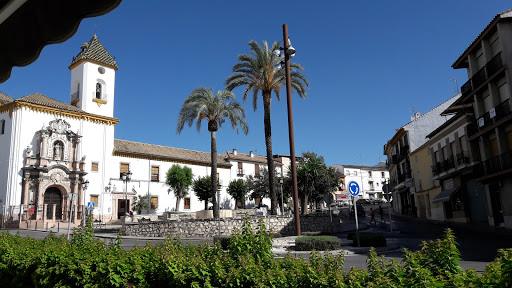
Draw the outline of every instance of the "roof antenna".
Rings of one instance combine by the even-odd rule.
[[[457,81],[455,78],[450,78],[449,80],[453,81],[454,82],[456,86],[456,90],[451,90],[449,91],[456,92],[458,95],[459,91],[460,93]]]

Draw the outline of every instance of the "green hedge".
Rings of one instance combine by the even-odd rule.
[[[43,240],[36,240],[6,233],[0,234],[0,277],[3,287],[512,287],[512,249],[499,250],[497,258],[479,275],[473,270],[463,271],[457,262],[460,258],[453,233],[448,229],[442,239],[422,244],[421,250],[413,252],[404,249],[405,257],[401,263],[377,257],[373,247],[368,256],[368,270],[353,268],[348,271],[343,270],[344,259],[342,254],[334,256],[327,253],[323,256],[316,252],[312,252],[308,261],[287,256],[283,259],[275,259],[271,253],[272,237],[261,221],[258,229],[251,231],[248,219],[242,228],[236,231],[229,244],[229,250],[225,252],[213,245],[184,245],[177,239],[168,238],[164,243],[155,246],[147,245],[126,251],[120,247],[121,237],[109,244],[92,237],[91,231],[87,229],[75,232],[71,241],[67,241],[65,237],[49,237]]]
[[[227,250],[229,247],[231,236],[223,235],[219,235],[221,236],[214,236],[213,240],[215,245],[216,244],[218,243],[223,250]]]
[[[341,243],[340,239],[334,236],[302,236],[295,239],[295,251],[310,251],[317,250],[315,251],[334,250],[339,250],[341,247]]]
[[[380,233],[362,232],[359,233],[360,237],[360,246],[363,247],[385,247],[387,244],[386,239],[384,235]],[[347,235],[347,239],[353,241],[353,245],[355,246],[357,245],[356,234],[355,232],[352,232]]]

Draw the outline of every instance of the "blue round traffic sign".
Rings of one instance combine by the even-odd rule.
[[[352,182],[349,182],[348,187],[349,193],[353,196],[357,196],[359,194],[360,190],[358,183],[354,181],[350,181]]]

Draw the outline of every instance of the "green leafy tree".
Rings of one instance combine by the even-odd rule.
[[[260,170],[260,176],[247,175],[245,179],[246,184],[250,193],[250,199],[265,198],[269,198],[270,194],[269,183],[270,174],[267,169],[264,168]],[[276,185],[278,184],[278,179],[274,176],[273,184]],[[274,186],[274,191],[276,188]]]
[[[241,105],[235,101],[235,95],[230,91],[218,91],[214,97],[212,89],[202,88],[198,88],[191,93],[184,102],[179,114],[177,124],[177,134],[181,133],[186,123],[190,127],[195,121],[197,130],[200,131],[202,120],[208,121],[208,130],[211,134],[211,190],[213,191],[218,183],[217,174],[217,156],[216,133],[226,118],[230,121],[232,128],[238,133],[239,126],[245,134],[248,134],[248,127],[245,118],[245,111]],[[215,219],[219,217],[219,203],[220,199],[216,199],[215,194],[212,198]]]
[[[205,210],[209,209],[208,208],[208,203],[209,199],[214,197],[215,195],[211,188],[211,177],[209,176],[201,177],[201,176],[194,180],[192,189],[197,197],[198,197],[198,199],[205,202]],[[221,187],[219,183],[217,186],[217,191],[220,191]]]
[[[192,185],[193,177],[192,169],[186,166],[182,167],[179,165],[173,164],[166,174],[166,184],[170,186],[173,191],[176,198],[176,211],[179,211],[179,207],[180,205],[181,199],[188,195],[188,188]]]
[[[307,205],[311,202],[317,203],[329,196],[330,193],[334,191],[339,184],[339,175],[334,168],[326,166],[323,156],[319,156],[313,152],[304,152],[297,165],[297,179],[298,193],[300,198],[302,209],[302,213],[307,213]],[[291,171],[288,171],[287,176],[288,179],[285,180],[285,186],[287,189],[291,189]]]
[[[254,111],[257,107],[258,95],[260,92],[263,99],[265,140],[267,153],[267,164],[268,170],[275,175],[275,166],[273,161],[271,131],[271,109],[272,91],[278,100],[280,100],[280,91],[286,82],[286,75],[284,69],[277,69],[276,67],[284,59],[280,56],[277,56],[272,52],[279,49],[279,42],[274,42],[269,50],[267,42],[263,40],[263,48],[256,41],[250,41],[251,55],[243,54],[237,56],[238,62],[233,67],[233,74],[226,79],[225,84],[227,90],[232,90],[241,86],[245,86],[243,102],[247,101],[248,93],[252,93],[253,97],[252,102]],[[296,92],[302,98],[306,98],[306,87],[309,87],[309,83],[302,73],[303,67],[296,63],[290,63],[290,79],[292,92]],[[271,202],[271,215],[277,215],[277,196],[275,190],[274,177],[268,177]]]
[[[144,210],[149,210],[150,207],[149,202],[149,195],[143,195],[145,196],[139,195],[135,197],[134,200],[132,207],[133,210],[137,211],[138,214],[141,214],[141,211]]]
[[[235,202],[239,202],[242,203],[242,207],[245,207],[245,199],[248,192],[248,188],[245,181],[242,179],[237,179],[232,181],[231,181],[227,189],[227,193],[235,199]],[[236,208],[236,203],[235,206]]]

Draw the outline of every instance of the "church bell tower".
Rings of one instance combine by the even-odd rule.
[[[70,103],[88,113],[109,117],[113,117],[114,101],[115,73],[118,68],[115,59],[111,56],[98,39],[95,33],[90,41],[82,44],[80,52],[73,59],[69,68],[71,71],[71,96]]]

